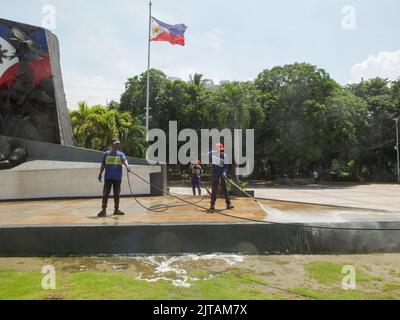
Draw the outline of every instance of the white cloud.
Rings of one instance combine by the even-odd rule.
[[[400,78],[400,49],[399,51],[391,52],[382,51],[376,55],[371,55],[365,60],[353,66],[351,70],[351,78],[350,83],[355,83],[360,82],[362,78],[369,79],[377,77],[386,78],[393,80]]]

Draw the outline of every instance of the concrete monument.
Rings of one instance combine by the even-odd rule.
[[[101,185],[96,182],[98,167],[102,157],[102,152],[74,147],[74,143],[70,119],[68,113],[61,71],[58,38],[48,30],[38,27],[7,20],[0,19],[0,200],[13,199],[91,196],[101,195]],[[128,161],[141,177],[162,188],[166,187],[166,170],[160,166],[150,166],[147,160],[128,157]],[[134,181],[134,192],[138,194],[161,194],[157,190],[139,181]],[[122,194],[128,194],[127,186],[123,185]]]
[[[59,47],[57,37],[49,31],[41,28],[6,20],[0,18],[0,134],[13,137],[66,145],[73,145],[73,137],[65,97],[61,72],[59,54]]]

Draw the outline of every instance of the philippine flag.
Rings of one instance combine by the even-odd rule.
[[[0,22],[0,89],[10,88],[21,72],[20,63],[20,59],[25,57],[25,55],[19,55],[12,43],[15,42],[35,43],[42,51],[41,56],[33,59],[27,59],[28,66],[35,86],[38,86],[42,80],[46,79],[52,76],[47,43],[45,32],[43,29],[38,29],[32,32],[26,34],[29,39],[16,39],[12,32],[12,28],[11,27]],[[29,55],[29,51],[25,53]]]
[[[180,45],[185,46],[185,39],[184,34],[187,28],[187,26],[183,24],[171,25],[167,24],[152,17],[151,20],[152,33],[150,41],[166,41],[174,45]]]

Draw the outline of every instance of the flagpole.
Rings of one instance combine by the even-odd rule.
[[[147,133],[149,130],[149,114],[150,94],[150,58],[151,40],[150,42],[151,36],[151,10],[152,4],[150,0],[149,3],[149,14],[148,43],[148,57],[147,76],[147,82],[146,101],[146,127]]]

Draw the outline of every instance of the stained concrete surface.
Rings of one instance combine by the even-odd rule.
[[[250,198],[233,198],[234,210],[224,210],[225,204],[222,199],[217,201],[217,207],[222,213],[228,215],[210,214],[205,210],[209,205],[209,197],[191,196],[186,195],[181,198],[204,208],[195,207],[170,196],[160,197],[138,197],[137,200],[146,207],[163,206],[170,206],[166,212],[154,212],[148,211],[141,206],[131,197],[121,198],[121,208],[127,215],[119,217],[111,216],[113,209],[113,197],[109,198],[108,218],[97,218],[97,214],[100,210],[101,200],[96,199],[55,200],[0,202],[0,226],[25,225],[107,225],[152,223],[156,224],[163,223],[197,223],[220,222],[244,222],[240,218],[265,221],[300,223],[313,223],[317,222],[326,223],[338,223],[364,221],[400,221],[400,213],[382,210],[359,209],[343,208],[325,205],[317,205],[277,201],[265,200],[260,201],[262,207]]]
[[[105,225],[131,224],[152,223],[156,224],[163,223],[188,223],[227,222],[238,221],[235,217],[243,217],[260,220],[264,220],[266,216],[265,212],[256,203],[250,199],[235,199],[236,208],[225,212],[234,217],[223,216],[216,214],[209,214],[204,209],[188,205],[183,202],[171,197],[137,197],[138,201],[147,207],[158,206],[172,206],[165,212],[152,212],[148,211],[142,207],[131,197],[121,199],[121,209],[127,214],[124,216],[111,216],[113,209],[113,198],[111,195],[109,202],[108,217],[104,218],[97,218],[97,214],[101,209],[101,199],[56,200],[38,201],[0,202],[0,226],[25,225]],[[186,196],[182,198],[205,208],[209,207],[209,199],[205,197],[191,197]],[[225,205],[222,200],[217,203],[216,209],[224,209]]]
[[[260,197],[277,200],[305,202],[309,203],[327,205],[344,206],[369,209],[384,210],[398,212],[400,218],[400,185],[396,184],[367,184],[363,185],[345,184],[341,185],[335,184],[328,184],[301,186],[269,186],[259,184],[248,187],[255,190],[255,196]],[[187,187],[172,187],[171,192],[182,194],[191,194],[191,188]]]

